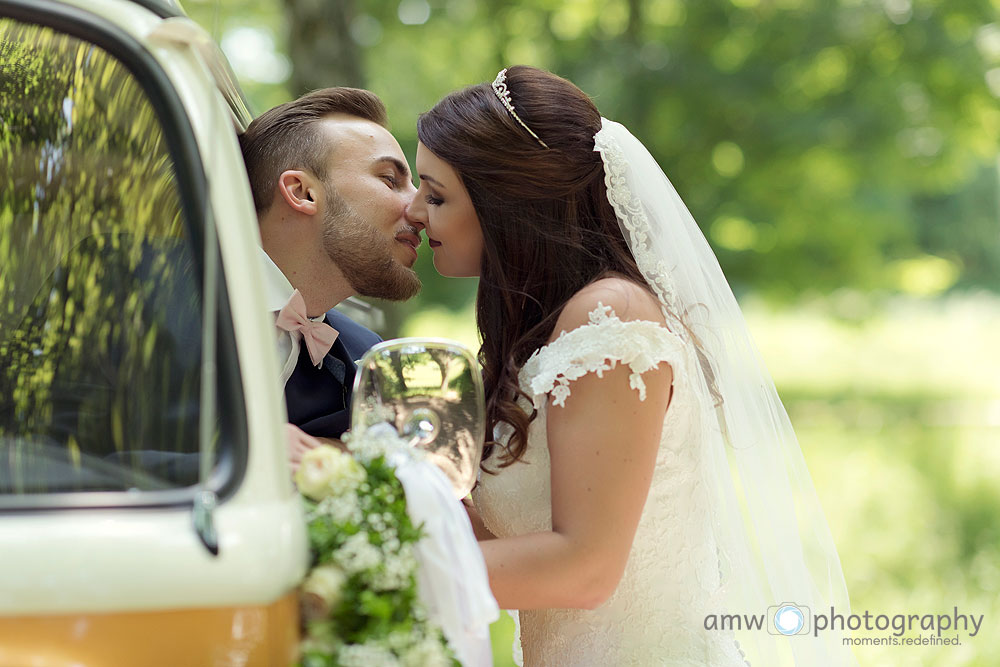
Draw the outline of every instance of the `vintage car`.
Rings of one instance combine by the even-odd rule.
[[[171,0],[0,0],[0,665],[285,665],[295,662],[299,625],[295,588],[307,569],[309,556],[301,507],[285,458],[284,405],[278,383],[276,352],[261,297],[256,219],[236,136],[252,117],[225,60],[209,36]]]

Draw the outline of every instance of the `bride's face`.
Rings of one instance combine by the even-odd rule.
[[[418,191],[407,211],[407,217],[411,220],[424,225],[430,246],[434,254],[433,264],[440,274],[451,277],[466,277],[479,276],[483,249],[483,236],[479,220],[470,197],[457,172],[446,162],[435,155],[422,143],[418,143],[416,158],[416,170],[420,180]]]

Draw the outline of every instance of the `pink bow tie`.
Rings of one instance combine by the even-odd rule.
[[[316,322],[308,319],[304,299],[298,290],[296,289],[285,306],[278,312],[276,323],[278,327],[288,332],[299,331],[304,340],[312,362],[317,368],[321,366],[324,358],[330,351],[339,334],[337,330],[324,322]]]

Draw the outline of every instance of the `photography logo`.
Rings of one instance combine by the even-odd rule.
[[[772,634],[789,636],[809,633],[811,615],[809,608],[791,603],[783,603],[768,608],[767,612],[768,626],[768,632]]]

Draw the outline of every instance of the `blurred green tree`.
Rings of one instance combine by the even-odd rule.
[[[335,2],[317,2],[313,0],[283,0],[288,24],[288,49],[292,63],[289,87],[294,96],[316,89],[332,85],[364,87],[365,80],[362,68],[362,54],[351,34],[351,26],[356,14],[353,0],[339,0]]]
[[[415,149],[414,116],[460,85],[490,80],[502,66],[525,63],[547,68],[574,81],[594,98],[604,115],[624,122],[653,151],[702,226],[737,292],[754,291],[783,301],[842,288],[935,294],[957,286],[1000,288],[1000,232],[997,203],[997,159],[1000,134],[1000,29],[997,0],[901,0],[895,3],[870,0],[572,0],[399,0],[352,0],[324,21],[294,8],[324,4],[284,0],[296,73],[288,82],[292,93],[314,85],[365,84],[386,100],[397,137],[411,157]],[[402,307],[407,311],[429,302],[457,308],[472,299],[475,281],[441,280],[422,256],[426,287],[420,300]]]

